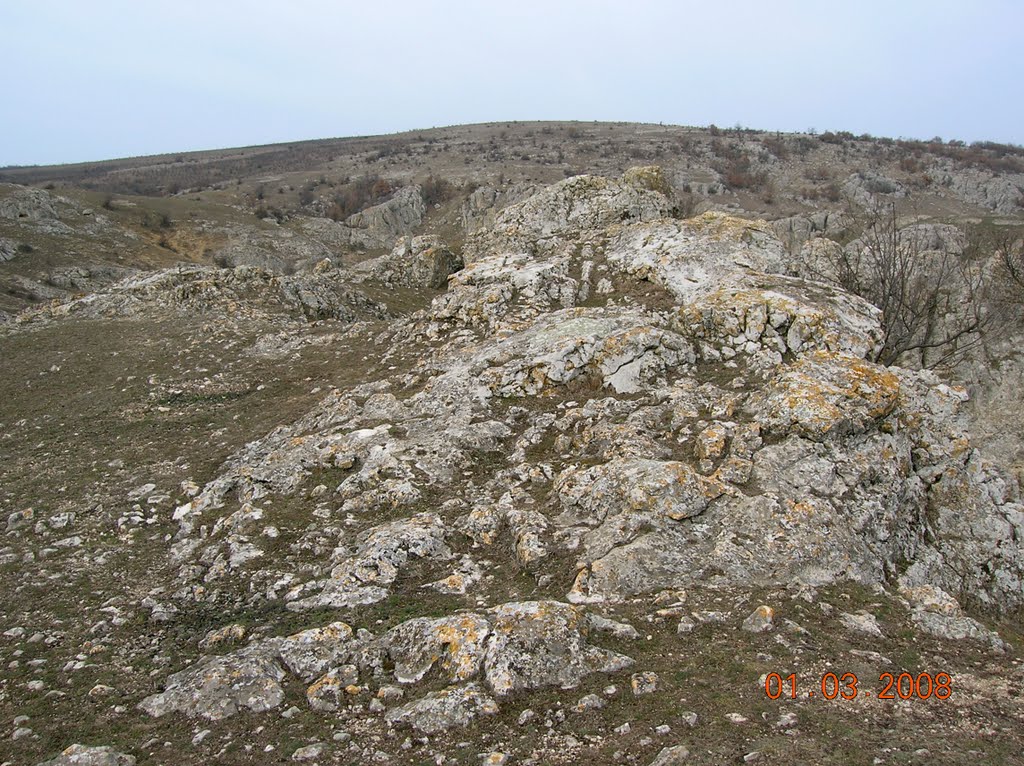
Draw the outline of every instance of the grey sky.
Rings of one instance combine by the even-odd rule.
[[[363,135],[472,122],[547,119],[605,120],[750,127],[773,130],[842,130],[879,135],[1024,143],[1024,44],[1024,4],[1018,0],[845,2],[704,0],[602,2],[507,0],[496,2],[365,0],[359,2],[231,0],[0,0],[1,60],[4,79],[0,125],[0,165],[64,162],[336,136]]]

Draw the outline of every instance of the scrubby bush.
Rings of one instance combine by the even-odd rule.
[[[449,200],[456,196],[456,188],[451,182],[446,179],[430,175],[420,184],[421,190],[421,194],[425,204],[429,205],[440,204]]]
[[[343,220],[371,206],[381,203],[391,196],[396,189],[393,182],[374,174],[368,174],[360,177],[345,184],[340,191],[335,193],[327,210],[327,216],[335,221]]]

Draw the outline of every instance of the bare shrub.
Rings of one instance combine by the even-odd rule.
[[[836,284],[864,298],[882,310],[883,345],[874,359],[883,364],[910,363],[933,369],[951,367],[980,345],[983,336],[999,319],[999,311],[993,301],[981,249],[969,247],[964,253],[925,249],[919,237],[909,236],[899,228],[894,204],[878,206],[867,215],[860,238],[844,248],[833,250],[816,277]]]

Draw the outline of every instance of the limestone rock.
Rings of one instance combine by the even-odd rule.
[[[718,213],[709,212],[688,220],[654,220],[609,230],[606,254],[609,263],[629,276],[663,285],[681,305],[717,288],[722,280],[731,275],[746,272],[777,273],[785,270],[787,256],[782,245],[774,236],[765,222],[744,220]]]
[[[410,519],[379,525],[362,534],[357,553],[334,566],[328,579],[319,584],[319,593],[292,600],[288,605],[289,609],[298,610],[326,606],[340,607],[374,603],[385,598],[388,592],[386,587],[396,579],[401,568],[412,558],[443,560],[451,559],[453,555],[445,540],[447,530],[439,518],[432,514],[420,514]]]
[[[403,685],[418,682],[436,665],[453,682],[465,681],[478,675],[483,665],[485,640],[490,632],[490,625],[481,615],[468,613],[439,619],[417,618],[404,622],[387,632],[364,651],[361,663],[371,663],[379,668],[392,667],[394,679]]]
[[[137,760],[132,756],[121,753],[108,746],[88,746],[76,744],[67,748],[57,757],[38,764],[36,766],[134,766]]]
[[[390,723],[408,725],[420,732],[429,735],[437,734],[455,727],[464,727],[480,716],[495,715],[499,710],[498,704],[475,683],[460,686],[452,686],[388,711],[385,717]]]
[[[343,665],[330,670],[307,687],[306,693],[307,701],[312,709],[322,712],[331,712],[337,710],[350,689],[359,681],[358,667],[354,665]]]
[[[865,357],[881,347],[882,336],[879,310],[862,299],[825,285],[778,275],[745,274],[723,279],[715,290],[684,306],[673,319],[674,328],[698,342],[704,357],[712,360],[731,359],[740,353],[750,355],[756,365],[768,367],[781,363],[784,356],[822,350]]]
[[[543,252],[556,246],[559,241],[576,236],[581,231],[598,229],[624,221],[645,221],[669,216],[671,204],[665,196],[649,189],[596,176],[583,175],[569,178],[544,189],[520,203],[507,207],[496,218],[492,227],[473,236],[467,244],[468,262],[488,252]]]
[[[629,666],[633,661],[626,656],[591,646],[586,641],[589,627],[582,609],[553,601],[506,603],[495,610],[484,665],[484,672],[488,683],[495,693],[502,696],[521,690],[547,686],[574,687],[587,675],[596,672],[613,672]]]
[[[751,406],[759,413],[761,423],[771,432],[782,434],[793,433],[816,440],[851,434],[859,434],[878,426],[879,422],[894,411],[900,394],[900,379],[887,369],[853,356],[817,351],[806,355],[780,372],[771,382],[765,391],[754,399]]]
[[[1005,645],[996,633],[988,630],[985,626],[965,614],[955,599],[943,590],[930,586],[923,586],[915,588],[904,588],[900,593],[909,599],[912,607],[911,618],[920,629],[929,634],[943,639],[960,640],[968,639],[988,643],[997,648],[1001,648]]]
[[[280,705],[284,698],[284,691],[281,684],[286,674],[274,657],[273,646],[258,642],[230,655],[201,659],[192,666],[169,677],[164,692],[149,696],[138,706],[154,718],[176,710],[192,717],[202,717],[212,720],[220,720],[246,709],[256,712],[264,712]]]
[[[415,185],[401,188],[388,200],[353,215],[345,220],[345,225],[352,230],[351,240],[353,244],[367,248],[376,248],[388,246],[398,237],[410,235],[420,224],[426,211],[420,187]]]
[[[310,629],[292,635],[280,641],[278,652],[281,659],[289,670],[307,683],[311,682],[329,669],[344,663],[352,655],[353,631],[350,626],[342,622],[335,622],[323,627]]]
[[[352,322],[361,317],[387,317],[387,310],[344,282],[335,273],[276,275],[262,269],[245,266],[232,269],[217,269],[201,266],[183,266],[126,278],[97,293],[25,312],[18,317],[21,323],[72,316],[83,317],[119,316],[130,317],[153,312],[158,308],[182,313],[211,312],[237,317],[283,313],[312,320],[329,318]]]
[[[680,745],[663,748],[655,759],[649,766],[686,766],[689,761],[689,751],[687,747]]]
[[[741,628],[747,632],[760,633],[768,631],[772,629],[774,620],[774,610],[770,607],[766,605],[762,605],[753,611],[743,622]]]
[[[447,286],[449,277],[463,268],[463,261],[438,237],[431,234],[401,239],[389,255],[361,264],[357,268],[369,277],[390,285],[416,288],[443,289]]]

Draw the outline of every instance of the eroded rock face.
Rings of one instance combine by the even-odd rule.
[[[665,196],[643,185],[584,175],[570,178],[542,190],[520,203],[510,206],[497,215],[492,226],[474,235],[467,247],[470,262],[487,253],[544,252],[557,245],[559,239],[585,232],[599,230],[616,222],[644,221],[667,217],[672,207]]]
[[[449,560],[453,554],[445,542],[447,530],[438,517],[430,514],[423,514],[406,521],[400,521],[375,527],[363,536],[356,554],[341,561],[332,571],[319,593],[290,601],[289,608],[297,610],[324,606],[351,607],[360,604],[369,604],[384,599],[388,593],[386,586],[390,585],[410,558]],[[311,588],[307,587],[289,596],[297,596]]]

